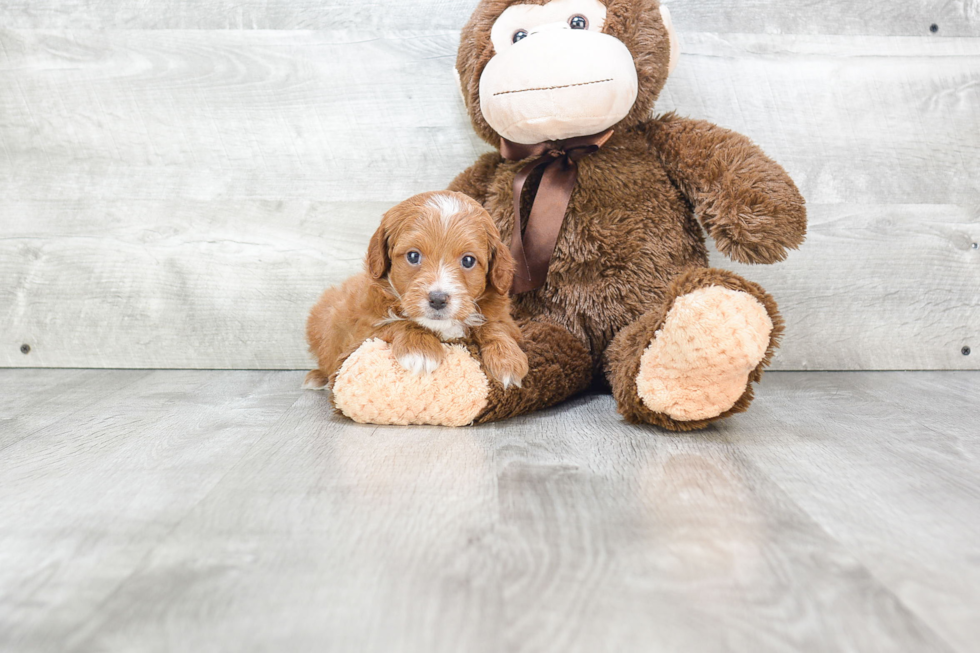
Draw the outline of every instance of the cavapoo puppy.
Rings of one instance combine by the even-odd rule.
[[[377,338],[388,342],[397,361],[412,374],[428,374],[437,369],[445,356],[442,342],[469,337],[479,346],[486,371],[506,388],[520,385],[529,368],[526,354],[519,348],[520,332],[510,314],[509,294],[515,264],[490,216],[479,203],[461,193],[442,191],[418,194],[389,210],[371,239],[366,260],[366,271],[325,292],[311,311],[307,324],[307,340],[319,366],[307,375],[304,387],[316,389],[331,385],[343,361],[367,339]]]

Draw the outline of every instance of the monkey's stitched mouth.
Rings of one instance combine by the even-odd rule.
[[[576,83],[556,86],[533,88],[506,91],[494,93],[494,97],[501,95],[537,91],[551,90],[589,85],[615,81],[611,78],[598,80],[588,82]]]

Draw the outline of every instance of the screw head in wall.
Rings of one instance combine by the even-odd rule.
[[[20,346],[20,350],[22,354],[26,355],[30,353],[31,351],[31,347],[30,345],[25,343]]]
[[[932,24],[929,29],[930,29],[930,32],[934,33],[934,34],[938,32],[939,28],[938,24]]]
[[[964,346],[961,351],[962,355],[965,356],[970,356],[972,352],[970,347],[968,346]]]

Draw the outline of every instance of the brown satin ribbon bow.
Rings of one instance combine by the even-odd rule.
[[[525,166],[515,177],[513,184],[515,222],[510,250],[516,263],[516,270],[511,291],[512,295],[528,292],[544,285],[559,234],[577,177],[578,161],[602,147],[613,134],[613,129],[598,134],[559,141],[552,141],[529,145],[519,144],[502,138],[501,153],[506,160],[518,161],[531,157],[539,157]],[[531,172],[544,165],[544,170],[523,235],[521,228],[521,197],[525,183]]]

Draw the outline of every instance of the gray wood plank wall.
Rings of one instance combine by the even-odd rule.
[[[115,0],[9,0],[0,7],[0,366],[302,368],[308,364],[301,330],[306,311],[322,289],[355,271],[382,210],[412,193],[442,187],[487,147],[472,134],[451,75],[459,29],[474,5],[472,0],[399,0],[382,3],[297,0],[125,3]],[[715,254],[712,261],[764,284],[781,304],[790,327],[774,366],[783,369],[979,369],[980,365],[980,1],[906,2],[673,0],[669,4],[681,33],[682,59],[656,108],[710,120],[748,134],[791,172],[811,206],[809,241],[785,263],[769,267],[740,267]]]

